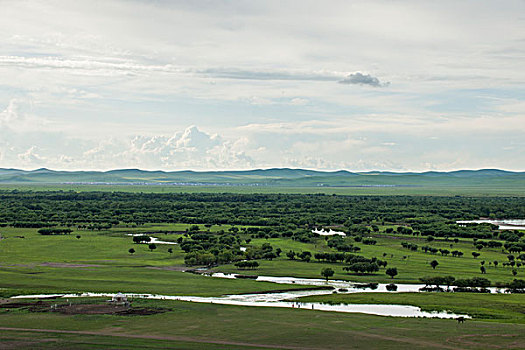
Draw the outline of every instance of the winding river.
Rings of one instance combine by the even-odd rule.
[[[313,279],[286,277],[259,276],[256,280],[281,284],[292,284],[308,286],[329,286],[335,289],[326,289],[295,291],[287,291],[272,293],[240,294],[227,295],[218,297],[176,296],[153,294],[123,293],[129,298],[141,298],[163,300],[172,300],[192,302],[231,305],[266,307],[297,308],[311,310],[353,313],[361,313],[384,316],[399,317],[456,318],[460,317],[471,318],[467,315],[460,315],[444,311],[434,312],[423,311],[418,307],[406,305],[371,304],[328,304],[316,302],[308,303],[302,303],[299,298],[309,296],[332,294],[335,290],[340,293],[375,292],[388,292],[385,284],[379,284],[375,289],[358,287],[360,285],[348,281]],[[65,298],[86,297],[112,297],[117,293],[97,293],[86,292],[75,294],[60,294],[26,295],[14,296],[13,299]],[[423,285],[417,284],[398,284],[398,292],[418,292]],[[209,276],[216,278],[235,278],[235,275],[216,273]]]

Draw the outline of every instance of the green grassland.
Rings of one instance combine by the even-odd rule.
[[[177,224],[154,224],[134,228],[118,227],[105,231],[74,231],[71,235],[57,236],[42,236],[33,229],[12,228],[8,227],[0,229],[3,239],[0,243],[0,273],[3,288],[30,289],[57,292],[66,289],[70,291],[98,291],[113,292],[117,291],[159,293],[179,295],[217,295],[228,293],[270,290],[272,285],[263,285],[259,282],[218,280],[180,272],[184,267],[184,252],[176,245],[157,244],[157,249],[150,251],[147,244],[134,244],[127,233],[149,232],[159,230],[172,231],[184,231],[189,225]],[[473,258],[470,253],[476,250],[470,239],[462,239],[457,243],[442,239],[427,243],[425,239],[378,233],[372,236],[379,242],[375,245],[358,244],[361,249],[360,255],[379,258],[388,262],[388,267],[396,267],[399,273],[393,281],[397,283],[419,283],[420,277],[451,275],[458,278],[486,277],[494,283],[510,282],[513,278],[512,268],[501,266],[507,259],[507,254],[496,248],[484,248],[478,258]],[[344,264],[338,263],[305,262],[298,260],[289,260],[285,253],[290,250],[297,252],[305,251],[318,252],[334,251],[326,245],[326,238],[320,237],[313,243],[302,243],[286,238],[253,239],[249,245],[258,246],[267,243],[283,251],[280,257],[271,261],[260,260],[260,268],[246,272],[231,265],[222,265],[213,270],[228,273],[244,273],[273,276],[287,276],[319,278],[322,267],[331,267],[336,271],[333,278],[363,282],[392,282],[383,269],[376,273],[368,275],[359,275],[342,271]],[[401,247],[402,241],[409,241],[421,245],[427,244],[437,248],[456,249],[466,253],[463,257],[442,256],[438,254],[425,253],[420,250],[413,252]],[[178,234],[155,234],[160,240],[175,241]],[[523,278],[525,267],[517,268],[517,278]],[[440,263],[436,269],[432,269],[429,262],[435,259]],[[480,261],[485,261],[486,275],[480,272]],[[227,229],[229,225],[213,226],[210,230]],[[496,260],[500,262],[498,268],[488,263]],[[133,255],[127,252],[131,247],[136,251]],[[168,253],[169,248],[173,248],[173,254]]]
[[[135,300],[132,305],[168,308],[168,312],[145,316],[88,315],[66,315],[48,312],[31,312],[25,309],[0,309],[0,347],[39,348],[126,348],[245,349],[273,348],[308,349],[388,348],[392,349],[421,348],[522,348],[525,341],[525,295],[487,295],[467,293],[357,293],[310,297],[303,300],[333,303],[366,303],[416,305],[426,310],[447,310],[471,315],[475,318],[460,325],[453,320],[381,317],[369,315],[289,309],[232,306],[157,300]],[[107,230],[75,230],[69,235],[46,236],[31,228],[0,227],[0,297],[23,294],[78,292],[128,292],[176,295],[213,296],[303,288],[298,285],[276,284],[243,279],[219,279],[184,272],[184,253],[178,245],[157,244],[157,249],[150,251],[147,244],[134,244],[128,233],[146,233],[164,241],[175,241],[192,225],[180,224],[151,223],[138,226],[117,225]],[[470,253],[476,250],[471,239],[460,238],[458,243],[440,238],[428,243],[425,238],[380,232],[370,233],[378,244],[370,245],[352,242],[361,249],[359,255],[386,260],[389,267],[397,267],[399,274],[392,280],[382,267],[376,274],[358,275],[343,271],[344,264],[290,260],[286,256],[286,251],[336,252],[327,245],[326,237],[319,237],[307,244],[287,238],[255,238],[241,231],[242,246],[259,247],[266,243],[282,250],[281,256],[272,260],[258,260],[260,267],[255,270],[240,270],[231,264],[214,267],[214,271],[232,273],[319,278],[322,267],[332,267],[335,271],[333,278],[359,282],[418,283],[420,277],[452,275],[457,278],[486,277],[493,283],[502,283],[525,277],[525,267],[517,268],[518,275],[514,278],[511,268],[502,266],[508,255],[500,249],[484,247],[476,260]],[[462,258],[407,250],[400,245],[402,241],[465,252]],[[230,225],[213,225],[209,231],[229,230]],[[434,271],[428,262],[435,259],[440,263]],[[480,272],[480,261],[485,261],[486,275]],[[500,262],[498,268],[488,264],[496,260]],[[378,227],[382,231],[396,225]],[[156,231],[167,231],[175,233],[151,233]],[[127,252],[131,248],[135,249],[134,255]]]
[[[32,348],[152,348],[201,349],[257,349],[272,348],[295,349],[350,349],[354,348],[425,349],[433,348],[442,349],[483,349],[499,348],[520,349],[525,341],[525,325],[518,324],[470,321],[460,325],[454,320],[414,318],[397,318],[295,309],[263,308],[165,301],[138,300],[134,302],[134,306],[143,306],[168,308],[169,312],[148,316],[68,315],[46,312],[33,313],[23,310],[0,311],[0,341],[5,345],[9,344]]]
[[[183,267],[183,253],[177,246],[157,244],[157,250],[150,251],[147,244],[133,244],[132,238],[116,231],[97,232],[85,231],[75,231],[71,235],[57,236],[42,236],[33,229],[1,228],[3,238],[0,242],[0,285],[4,294],[31,293],[47,292],[46,293],[91,291],[100,292],[114,292],[118,291],[178,295],[204,295],[209,296],[226,294],[265,291],[276,289],[275,284],[238,280],[213,279],[180,271]],[[137,230],[129,229],[123,230],[127,232],[137,232],[154,228],[174,226],[155,225]],[[279,289],[294,289],[299,288],[294,286],[279,286]],[[132,255],[127,252],[131,247],[137,251]],[[169,246],[174,248],[173,254],[168,253]],[[159,235],[163,240],[165,235]],[[25,238],[15,238],[21,235]],[[76,235],[82,236],[77,240]]]
[[[383,195],[387,196],[396,195],[446,196],[517,196],[521,197],[525,196],[525,181],[520,181],[510,186],[493,184],[483,185],[471,185],[465,184],[452,186],[448,185],[436,185],[430,184],[401,187],[375,187],[362,186],[348,187],[326,186],[253,186],[244,185],[234,186],[218,185],[212,186],[208,185],[192,186],[168,185],[106,185],[72,184],[18,183],[14,184],[0,183],[0,190],[41,191],[64,191],[87,192],[94,191],[117,192],[152,193],[238,193],[242,194],[265,193],[310,194],[322,193],[332,195]]]
[[[106,231],[75,231],[71,235],[57,236],[42,236],[33,229],[26,229],[5,227],[0,230],[4,238],[0,243],[0,274],[3,288],[30,288],[57,291],[67,288],[71,291],[113,291],[117,290],[171,294],[214,295],[236,292],[239,287],[250,281],[211,281],[207,278],[180,272],[184,267],[184,254],[177,245],[157,244],[157,249],[151,252],[146,244],[134,244],[127,233],[148,232],[159,230],[183,231],[189,226],[181,224],[169,225],[155,224],[133,228],[119,227]],[[476,250],[471,240],[463,239],[456,243],[439,239],[429,243],[423,238],[404,237],[399,235],[373,234],[378,243],[374,245],[359,244],[362,250],[359,254],[368,257],[376,257],[388,261],[388,267],[396,267],[399,273],[393,281],[400,283],[418,283],[420,277],[450,275],[457,278],[486,277],[494,283],[510,281],[514,278],[511,267],[502,267],[501,263],[507,261],[507,254],[496,248],[485,248],[480,251],[481,256],[476,259],[469,253]],[[286,238],[253,239],[249,245],[258,246],[267,243],[283,250],[281,257],[273,260],[260,260],[260,267],[256,270],[249,270],[249,274],[319,278],[322,267],[332,267],[336,273],[333,278],[365,282],[391,282],[390,277],[385,274],[383,269],[372,275],[355,275],[342,270],[344,264],[334,263],[306,262],[288,259],[285,254],[288,250],[317,252],[332,251],[322,236],[313,243],[302,243]],[[437,248],[456,249],[466,253],[462,258],[410,251],[401,247],[401,242],[407,240],[420,245],[427,244]],[[216,271],[231,273],[245,273],[232,265],[221,265]],[[159,239],[173,242],[179,235],[156,234]],[[186,288],[187,284],[201,280],[206,281],[201,283],[205,289]],[[217,284],[238,283],[234,287],[223,289],[213,287]],[[487,272],[483,276],[480,271],[480,263],[484,259]],[[435,270],[430,267],[429,262],[435,259],[440,263]],[[227,229],[229,225],[213,226],[210,230]],[[518,269],[518,278],[522,278],[525,272],[523,267]],[[500,262],[498,267],[489,265],[494,259]],[[127,252],[131,247],[137,251],[133,255]],[[68,267],[67,264],[86,265],[79,267]],[[169,248],[173,248],[173,254],[167,253]],[[255,290],[263,287],[258,282]],[[118,275],[118,279],[111,278]]]
[[[308,302],[318,302],[336,304],[397,304],[417,306],[426,311],[449,311],[460,314],[467,314],[478,320],[498,322],[515,323],[525,324],[525,295],[521,294],[510,294],[456,293],[356,293],[354,294],[337,294],[318,296],[313,296],[301,298],[301,301]]]
[[[136,169],[121,169],[104,172],[90,171],[57,171],[46,169],[39,169],[32,171],[27,171],[15,169],[0,169],[0,183],[11,184],[60,184],[64,183],[83,184],[97,183],[122,185],[127,184],[143,184],[164,185],[188,184],[192,187],[199,187],[205,184],[211,188],[215,186],[224,186],[232,189],[236,187],[245,187],[241,190],[259,191],[257,188],[278,187],[281,192],[283,188],[298,188],[351,187],[369,186],[382,188],[387,187],[425,188],[426,192],[431,188],[443,189],[447,188],[456,191],[460,188],[477,188],[477,192],[483,192],[485,188],[494,189],[498,191],[506,190],[515,191],[519,188],[522,193],[525,188],[525,173],[511,172],[494,169],[472,170],[463,170],[448,172],[402,173],[382,172],[356,173],[345,171],[326,172],[302,169],[285,169],[258,169],[242,171],[210,171],[206,172],[182,171],[167,172],[161,171],[147,171]]]
[[[396,267],[399,273],[393,281],[400,283],[419,283],[420,277],[451,275],[457,278],[485,277],[494,283],[508,282],[515,278],[512,273],[512,268],[500,266],[507,261],[507,254],[496,248],[485,248],[479,252],[474,246],[471,239],[461,239],[457,244],[450,240],[439,239],[429,243],[423,238],[416,238],[397,235],[375,234],[371,235],[378,241],[376,245],[357,244],[363,250],[358,254],[368,257],[375,257],[388,262],[387,267]],[[334,279],[339,279],[363,282],[376,282],[391,283],[391,278],[385,274],[385,268],[376,273],[368,275],[359,275],[343,271],[344,264],[312,262],[307,263],[299,260],[289,260],[283,252],[280,258],[269,261],[262,261],[258,269],[250,272],[250,274],[277,276],[315,277],[320,278],[319,272],[325,267],[332,267],[335,272]],[[283,238],[255,239],[250,244],[258,245],[269,243],[276,248],[280,248],[285,252],[292,250],[296,252],[307,251],[314,252],[329,251],[324,238],[317,239],[316,243],[302,243]],[[463,251],[465,255],[461,257],[443,256],[439,254],[424,253],[421,249],[415,252],[401,247],[402,241],[408,241],[421,245],[428,245],[438,248]],[[240,272],[234,265],[220,266],[219,271],[231,273]],[[525,267],[517,268],[518,273],[517,278],[523,278],[525,274]],[[482,275],[480,269],[480,261],[485,261],[486,273]],[[433,270],[429,263],[433,260],[437,260],[439,264],[437,268]],[[482,253],[479,257],[475,258],[470,254],[474,251]],[[499,262],[498,268],[488,264],[496,260]]]

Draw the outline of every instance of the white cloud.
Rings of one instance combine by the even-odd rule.
[[[224,140],[217,134],[211,135],[200,130],[195,126],[190,126],[181,132],[177,132],[172,136],[136,136],[130,140],[120,139],[112,139],[103,141],[95,147],[84,152],[83,159],[89,167],[99,167],[103,163],[106,168],[117,167],[137,167],[145,169],[201,169],[219,168],[223,169],[234,168],[243,169],[253,166],[253,160],[238,148],[246,141],[240,139],[235,142]]]
[[[46,158],[38,154],[38,150],[37,147],[33,146],[32,147],[28,149],[23,153],[17,155],[18,159],[22,162],[23,165],[28,166],[36,166],[45,164]]]
[[[306,105],[310,102],[309,101],[308,99],[296,97],[296,98],[291,99],[290,102],[291,105],[300,106]]]
[[[482,0],[477,2],[357,1],[309,2],[307,7],[291,1],[216,2],[204,4],[189,2],[98,1],[94,2],[4,0],[0,17],[0,76],[0,150],[2,166],[24,166],[32,162],[56,167],[101,169],[127,166],[170,169],[193,168],[204,169],[302,165],[321,168],[388,167],[423,170],[435,166],[504,167],[518,169],[525,167],[525,156],[519,145],[519,134],[525,132],[524,107],[520,97],[525,93],[523,64],[524,2],[510,0],[503,4]],[[466,155],[459,157],[454,154],[458,149]]]

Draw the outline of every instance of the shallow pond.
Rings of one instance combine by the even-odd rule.
[[[150,241],[146,243],[149,244],[165,244],[174,245],[178,244],[176,242],[164,241],[158,239],[158,238],[150,236],[148,236],[150,239]],[[126,234],[129,236],[145,236],[142,234]]]
[[[346,233],[339,231],[335,231],[331,229],[329,231],[314,229],[312,232],[322,236],[330,236],[335,235],[346,236]]]
[[[457,224],[478,223],[488,223],[498,225],[498,229],[503,230],[525,230],[525,219],[500,219],[502,220],[494,219],[480,219],[476,220],[464,220],[456,221]]]

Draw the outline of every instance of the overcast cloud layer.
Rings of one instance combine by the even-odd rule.
[[[416,171],[491,168],[525,171],[525,2],[521,1],[201,1],[0,1],[0,167],[104,170],[124,167],[171,170],[191,169],[200,170],[290,167],[325,169]]]

